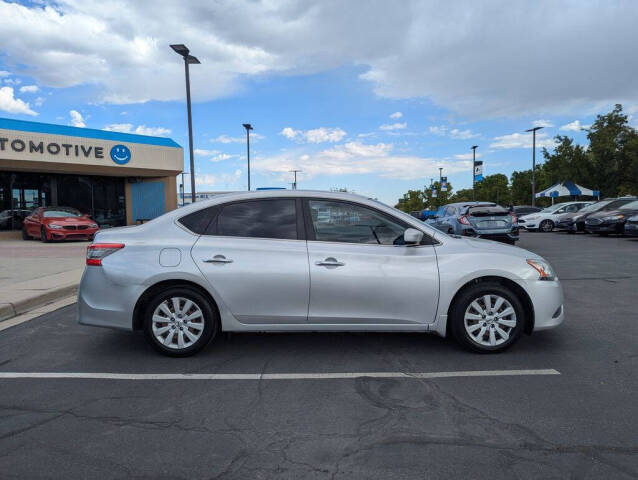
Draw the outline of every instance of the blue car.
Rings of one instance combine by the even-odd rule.
[[[472,237],[477,237],[499,241],[506,243],[513,244],[519,239],[519,231],[516,214],[494,203],[488,202],[461,202],[444,205],[439,208],[433,218],[426,220],[429,224],[446,233]]]

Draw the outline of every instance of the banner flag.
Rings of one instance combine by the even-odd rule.
[[[483,180],[483,161],[476,161],[474,164],[474,178],[476,182],[479,182]]]
[[[437,191],[435,187],[433,185],[431,190],[432,194],[432,198],[436,198],[437,196]]]
[[[448,188],[447,177],[441,177],[440,188],[440,189],[442,192],[446,192]]]

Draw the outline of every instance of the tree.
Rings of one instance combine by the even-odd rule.
[[[399,201],[395,207],[407,213],[414,211],[420,211],[425,208],[424,197],[424,192],[420,190],[409,190]]]
[[[555,139],[557,143],[552,153],[543,147],[543,154],[545,161],[541,169],[541,184],[539,190],[550,186],[556,183],[567,180],[571,180],[588,188],[591,188],[592,175],[594,174],[594,170],[592,162],[592,156],[583,146],[574,144],[574,140],[566,136],[557,135]]]
[[[530,204],[532,195],[531,190],[531,182],[532,172],[530,168],[529,170],[517,171],[512,172],[511,179],[511,201],[513,205],[526,205]]]
[[[433,183],[432,187],[428,187],[425,191],[425,204],[427,209],[432,210],[436,210],[440,206],[449,203],[449,199],[452,195],[452,186],[448,181],[447,187],[447,191],[443,192],[440,191],[440,185],[438,181]],[[432,194],[432,188],[436,189],[436,198]]]

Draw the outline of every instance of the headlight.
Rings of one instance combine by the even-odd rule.
[[[50,229],[60,229],[64,228],[63,226],[55,224],[49,224],[48,227]]]
[[[621,215],[615,215],[607,216],[602,218],[603,221],[617,221],[622,220],[624,219],[624,215],[620,214]]]
[[[547,262],[537,259],[527,259],[527,263],[538,272],[540,276],[539,279],[548,281],[555,280],[555,275],[551,267]]]
[[[89,228],[98,228],[98,225],[94,223],[90,224],[89,223]]]

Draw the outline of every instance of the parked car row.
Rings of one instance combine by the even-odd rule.
[[[500,241],[514,245],[519,238],[519,230],[516,213],[492,202],[459,202],[441,206],[435,213],[424,221],[428,224],[446,233],[470,237],[475,237]]]
[[[570,233],[582,232],[606,235],[612,233],[619,234],[638,235],[638,197],[625,197],[605,199],[595,202],[567,202],[556,204],[539,212],[523,216],[519,220],[519,226],[530,231],[537,231],[550,232],[554,230],[561,230]]]

